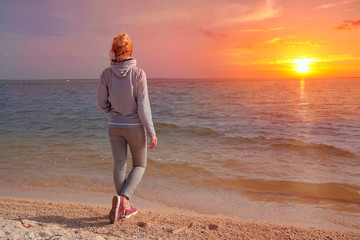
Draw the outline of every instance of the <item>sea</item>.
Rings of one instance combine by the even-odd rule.
[[[164,206],[202,213],[221,215],[245,220],[338,230],[360,232],[360,78],[255,79],[148,79],[148,88],[158,145],[154,150],[148,150],[148,165],[144,176],[134,195],[134,199],[143,199]],[[107,133],[107,115],[99,110],[96,105],[97,79],[62,79],[58,80],[0,80],[0,193],[8,192],[37,193],[51,192],[56,196],[79,195],[89,198],[104,197],[110,200],[115,191],[112,180],[113,159]],[[131,155],[128,160],[131,169]]]

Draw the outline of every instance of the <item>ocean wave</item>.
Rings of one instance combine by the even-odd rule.
[[[178,163],[173,161],[165,162],[155,161],[151,159],[148,159],[148,163],[149,167],[147,169],[147,174],[154,175],[152,176],[171,177],[175,177],[179,179],[193,179],[195,175],[196,176],[200,178],[202,178],[202,176],[207,176],[211,173],[199,166],[197,166],[191,163],[187,162]]]
[[[156,128],[160,128],[171,129],[178,129],[181,127],[177,125],[172,123],[168,123],[156,122],[155,125]]]
[[[219,177],[220,175],[208,171],[195,163],[183,162],[185,163],[167,162],[160,162],[148,159],[149,166],[147,169],[147,175],[162,177],[172,177],[182,181],[193,186],[211,188],[219,188],[233,190],[240,190],[246,195],[262,195],[275,198],[282,196],[284,198],[304,198],[322,200],[327,200],[350,203],[360,203],[360,186],[342,183],[317,183],[297,181],[266,180],[260,179],[250,179],[242,177],[235,177],[225,176]]]
[[[350,158],[357,158],[358,156],[354,153],[347,150],[343,149],[333,146],[325,144],[321,144],[317,143],[307,142],[299,140],[289,139],[275,139],[275,141],[269,145],[271,146],[271,147],[279,149],[283,149],[284,148],[302,152],[303,151],[313,151],[321,153],[325,153],[328,155],[345,157]]]
[[[265,195],[268,197],[277,198],[281,196],[291,198],[295,197],[300,198],[335,201],[349,203],[360,203],[360,186],[341,183],[314,183],[290,181],[271,181],[256,179],[239,179],[209,179],[205,181],[201,181],[200,185],[204,186],[205,185],[216,187],[237,189],[242,190],[244,194],[260,194]]]
[[[229,145],[235,146],[234,145],[244,144],[246,146],[250,145],[254,147],[266,148],[270,150],[283,150],[287,151],[291,150],[299,152],[314,152],[325,153],[329,155],[336,156],[351,158],[359,158],[358,154],[348,150],[333,146],[325,144],[317,143],[295,139],[283,138],[273,138],[261,136],[250,138],[235,136],[237,137],[224,137],[219,140],[224,144]]]
[[[210,136],[215,137],[222,136],[223,134],[213,130],[209,128],[196,126],[189,125],[187,126],[181,126],[171,123],[164,123],[160,122],[155,124],[156,131],[160,133],[179,132],[179,133],[195,135],[203,137],[207,137]]]

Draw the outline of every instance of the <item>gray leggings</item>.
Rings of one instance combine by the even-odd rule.
[[[147,161],[147,155],[146,136],[145,131],[143,127],[135,128],[122,128],[112,127],[110,125],[108,131],[114,160],[114,164],[113,177],[116,190],[117,194],[123,196],[130,198],[132,194],[138,185],[144,173],[146,167]],[[127,146],[128,144],[131,152],[133,168],[126,177],[127,161]]]

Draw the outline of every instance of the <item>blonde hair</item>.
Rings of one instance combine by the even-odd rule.
[[[133,45],[131,40],[128,34],[126,33],[120,33],[115,36],[115,37],[113,41],[111,51],[110,49],[109,55],[110,57],[113,62],[120,62],[130,57],[133,51]]]

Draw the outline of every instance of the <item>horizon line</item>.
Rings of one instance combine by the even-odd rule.
[[[151,80],[164,80],[168,79],[168,80],[172,79],[177,80],[199,80],[220,79],[270,79],[294,79],[303,78],[300,76],[298,77],[149,77],[146,79]],[[22,80],[26,81],[43,80],[94,80],[99,80],[99,78],[38,78],[40,79],[34,78],[25,79],[21,78],[11,78],[13,79],[5,78],[1,78],[0,81],[10,81],[15,80],[13,81]],[[304,79],[314,79],[333,78],[359,78],[360,80],[360,76],[336,76],[332,77],[307,77]]]

